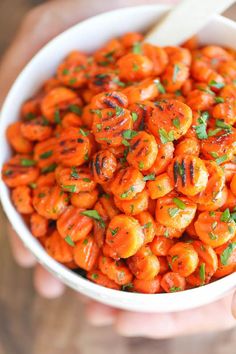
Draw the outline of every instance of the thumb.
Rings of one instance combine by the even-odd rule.
[[[233,296],[232,303],[232,313],[236,320],[236,291]]]

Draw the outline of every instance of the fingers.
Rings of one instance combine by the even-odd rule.
[[[198,333],[205,333],[211,331],[215,331],[228,329],[236,325],[236,323],[231,314],[230,307],[232,296],[231,296],[209,305],[197,309],[169,314],[142,314],[122,311],[118,314],[115,325],[117,332],[125,336],[142,336],[152,338],[168,338],[182,335],[186,335]]]
[[[110,325],[114,323],[116,318],[117,312],[115,309],[99,303],[92,301],[91,301],[87,304],[86,309],[86,313],[87,319],[92,325],[99,326],[103,326]]]
[[[55,298],[60,296],[64,293],[65,289],[65,287],[59,280],[55,278],[47,271],[41,266],[37,265],[35,269],[34,280],[34,284],[35,288],[40,295],[42,296],[50,299]]]
[[[8,227],[8,232],[12,249],[13,255],[16,261],[20,266],[25,267],[31,267],[36,264],[36,260],[35,258],[25,247],[10,225],[8,224],[7,229]]]
[[[152,338],[167,338],[184,335],[229,329],[235,326],[236,322],[230,312],[230,304],[232,300],[232,296],[225,297],[226,298],[209,305],[196,309],[177,313],[163,314],[149,314],[116,310],[104,305],[93,302],[88,304],[87,311],[87,319],[91,324],[99,326],[113,324],[117,332],[122,335],[129,337],[140,336]]]
[[[232,303],[232,313],[235,319],[236,319],[236,291],[233,296]]]

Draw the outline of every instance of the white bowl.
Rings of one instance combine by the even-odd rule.
[[[11,89],[3,106],[0,123],[0,139],[1,143],[0,170],[5,161],[10,157],[11,151],[5,136],[5,132],[8,125],[17,120],[21,104],[35,93],[49,76],[54,74],[57,66],[70,51],[76,48],[88,52],[92,52],[103,45],[106,41],[113,37],[119,36],[128,31],[145,31],[159,19],[170,7],[157,5],[155,6],[144,6],[122,9],[102,14],[87,20],[69,29],[57,37],[44,47],[29,63],[19,76]],[[236,287],[236,273],[230,275],[205,286],[177,293],[165,294],[143,294],[123,292],[106,288],[95,284],[81,277],[57,262],[47,254],[41,245],[32,235],[12,203],[9,191],[4,183],[0,180],[0,194],[3,207],[14,228],[25,245],[46,269],[70,287],[83,294],[95,300],[117,308],[142,312],[169,312],[190,309],[212,302],[224,296]],[[219,16],[211,19],[209,23],[199,35],[202,43],[213,43],[228,46],[235,47],[236,23]]]

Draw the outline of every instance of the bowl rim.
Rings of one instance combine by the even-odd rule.
[[[69,286],[82,293],[94,299],[102,297],[98,300],[106,302],[110,298],[116,301],[124,304],[128,302],[136,302],[144,306],[146,312],[149,301],[153,302],[154,297],[167,308],[169,302],[182,302],[187,301],[192,297],[205,297],[210,292],[218,294],[218,298],[228,291],[233,289],[236,284],[236,272],[204,286],[191,289],[180,292],[171,293],[149,294],[126,292],[103,287],[89,280],[84,278],[62,265],[47,254],[45,250],[35,237],[31,233],[27,226],[16,210],[10,198],[9,190],[6,186],[1,177],[0,182],[0,197],[3,208],[12,226],[17,225],[17,233],[24,244],[36,258],[38,262],[50,272],[56,276]],[[135,8],[141,11],[145,9],[158,9],[164,13],[171,7],[167,5],[155,5],[133,6],[118,9],[96,15],[74,25],[58,35],[50,41],[37,52],[20,73],[11,87],[5,99],[2,107],[0,123],[0,138],[5,134],[4,119],[4,112],[11,101],[11,97],[22,77],[36,61],[37,57],[47,51],[48,48],[61,37],[65,36],[76,28],[82,24],[91,22],[98,17],[109,16],[114,13],[120,15],[125,11],[129,11]],[[236,25],[233,21],[218,15],[214,16],[217,20],[224,23],[236,30]],[[2,166],[3,161],[0,161],[0,169]],[[219,288],[224,289],[226,291],[219,290]]]

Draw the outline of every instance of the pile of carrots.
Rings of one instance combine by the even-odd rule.
[[[22,105],[19,120],[8,127],[6,134],[14,154],[5,164],[2,171],[2,178],[11,190],[12,201],[34,235],[53,258],[74,271],[82,271],[92,282],[114,289],[146,293],[175,292],[203,285],[234,272],[236,268],[236,127],[236,54],[234,50],[214,45],[200,47],[195,37],[180,47],[159,47],[144,43],[142,33],[127,33],[120,38],[111,40],[91,56],[76,50],[69,54],[59,66],[55,75],[46,82],[38,93]]]

